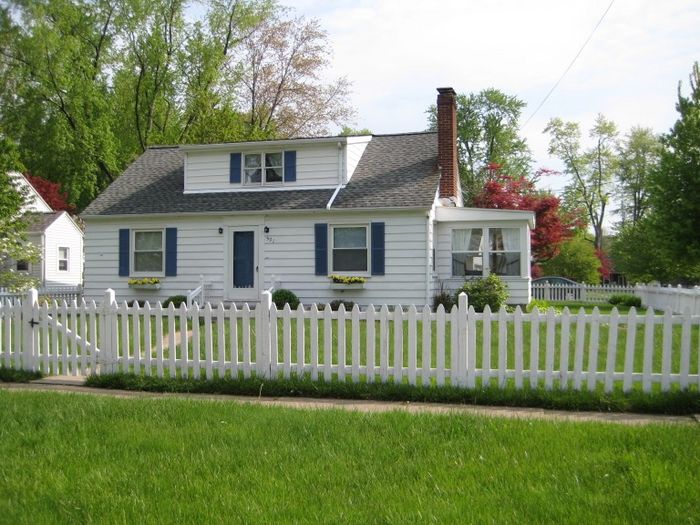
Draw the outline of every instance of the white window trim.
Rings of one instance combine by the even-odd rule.
[[[242,153],[241,158],[241,182],[242,186],[253,187],[269,186],[274,187],[284,186],[285,182],[285,167],[284,150],[276,151],[277,150],[260,151],[253,151]],[[282,174],[282,180],[277,182],[268,182],[265,180],[266,170],[266,155],[271,154],[277,154],[278,152],[281,156],[282,162],[281,166]],[[246,173],[245,160],[246,156],[261,156],[261,183],[252,183],[246,182]]]
[[[57,249],[58,254],[57,259],[57,271],[64,272],[70,272],[70,247],[60,246]],[[66,262],[66,269],[62,270],[60,267],[63,260],[67,261]],[[61,250],[66,250],[66,255],[65,259],[61,257]]]
[[[130,233],[130,276],[143,277],[147,276],[152,277],[165,277],[165,253],[166,249],[165,244],[165,228],[153,228],[151,229],[132,229]],[[147,271],[145,272],[137,272],[135,269],[135,238],[137,233],[148,233],[150,232],[161,232],[161,238],[162,264],[160,272]]]
[[[357,224],[348,223],[350,224],[329,224],[328,233],[329,237],[328,246],[329,274],[349,276],[358,276],[367,277],[371,276],[371,251],[370,246],[371,244],[369,224],[365,223]],[[364,228],[366,233],[365,237],[366,243],[365,247],[367,259],[366,271],[344,271],[336,270],[333,266],[334,236],[333,232],[335,228]]]
[[[520,248],[518,251],[520,258],[520,272],[516,275],[499,275],[502,279],[506,279],[522,278],[523,272],[523,260],[527,257],[527,253],[523,251],[522,228],[518,226],[511,226],[491,225],[489,226],[476,226],[472,228],[460,227],[454,227],[450,228],[450,278],[455,279],[462,279],[477,278],[481,276],[476,274],[462,275],[456,275],[452,274],[452,257],[453,253],[482,253],[483,265],[481,277],[489,277],[491,272],[490,259],[492,253],[517,253],[512,251],[491,251],[491,239],[490,230],[495,229],[518,229]],[[476,229],[479,228],[483,230],[483,239],[482,243],[484,248],[482,252],[461,251],[455,252],[452,249],[452,230]]]

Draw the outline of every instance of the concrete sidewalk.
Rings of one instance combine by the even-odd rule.
[[[128,398],[175,398],[239,403],[300,409],[335,409],[364,412],[379,412],[402,411],[413,413],[459,414],[518,419],[534,419],[558,421],[586,421],[633,425],[658,424],[696,424],[700,422],[700,416],[672,416],[624,413],[574,412],[533,408],[500,407],[490,406],[376,401],[279,397],[256,397],[206,394],[162,393],[103,389],[84,386],[84,377],[55,376],[41,379],[27,384],[13,383],[0,383],[0,388],[10,391],[47,391]]]

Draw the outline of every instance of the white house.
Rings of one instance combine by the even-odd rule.
[[[82,284],[83,268],[83,232],[66,211],[54,211],[21,173],[10,173],[11,179],[26,195],[26,201],[22,211],[28,214],[27,240],[40,249],[40,261],[35,263],[24,261],[12,261],[8,263],[15,267],[16,271],[30,274],[37,278],[41,287],[75,286]]]
[[[82,216],[86,224],[85,296],[98,299],[111,286],[120,299],[162,299],[197,287],[202,274],[207,285],[207,301],[258,301],[260,292],[272,286],[290,289],[305,303],[345,299],[361,304],[428,304],[441,288],[453,290],[469,277],[500,273],[509,286],[511,303],[526,304],[530,299],[530,229],[535,226],[532,212],[462,208],[457,167],[455,91],[441,87],[438,97],[438,132],[356,136],[341,136],[150,148],[86,209]],[[128,282],[145,277],[160,278],[159,289],[143,290]],[[365,277],[363,284],[335,284],[330,275]]]

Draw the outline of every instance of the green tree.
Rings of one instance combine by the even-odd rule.
[[[620,147],[619,158],[619,167],[616,173],[617,190],[616,194],[620,202],[620,207],[617,211],[620,216],[620,221],[623,226],[629,223],[636,224],[644,217],[649,208],[649,188],[651,175],[658,165],[662,148],[660,138],[649,128],[633,127]]]
[[[550,135],[549,153],[559,158],[564,164],[566,173],[572,177],[572,181],[565,190],[564,198],[570,208],[583,207],[594,232],[594,248],[602,249],[604,220],[612,193],[613,177],[618,165],[617,144],[617,132],[615,124],[599,114],[589,134],[595,145],[585,151],[581,144],[581,134],[579,124],[574,122],[565,122],[559,118],[551,119],[544,131]]]
[[[16,146],[0,132],[0,287],[5,287],[15,290],[22,290],[37,282],[34,278],[15,271],[15,262],[20,260],[33,261],[38,260],[39,253],[37,248],[27,242],[26,234],[27,222],[31,217],[21,212],[26,196],[13,182],[9,173],[19,171],[23,169]]]
[[[465,202],[471,204],[475,196],[480,193],[493,171],[490,166],[497,165],[505,173],[517,178],[529,176],[532,159],[530,150],[524,138],[520,136],[519,119],[526,103],[514,96],[508,95],[497,89],[489,88],[476,93],[457,95],[457,124],[459,165],[461,181]],[[433,104],[427,111],[429,130],[437,130],[437,108]]]
[[[367,128],[356,129],[346,125],[342,127],[342,128],[339,134],[342,136],[361,135],[372,135],[372,131]]]
[[[352,112],[347,100],[349,85],[345,79],[328,80],[329,50],[327,36],[316,20],[307,20],[269,0],[205,0],[203,18],[193,22],[185,18],[185,0],[17,0],[0,6],[0,124],[17,144],[24,163],[33,174],[62,184],[73,204],[84,207],[138,155],[153,143],[216,142],[323,133],[330,123],[341,124]]]
[[[542,274],[547,275],[562,276],[580,282],[595,284],[600,282],[600,275],[598,270],[600,266],[600,261],[596,255],[595,249],[592,243],[581,235],[579,235],[561,244],[559,254],[553,258],[541,264]]]
[[[670,132],[663,137],[664,148],[662,152],[658,168],[651,177],[650,194],[651,211],[650,218],[654,238],[675,262],[677,280],[697,282],[700,278],[700,200],[697,195],[700,184],[700,69],[696,61],[690,76],[690,94],[683,96],[680,83],[678,89],[678,100],[676,107],[679,117]]]
[[[648,217],[640,220],[635,223],[629,223],[621,227],[617,234],[612,241],[610,253],[616,271],[625,275],[628,281],[644,283],[656,280],[666,283],[675,280],[677,275],[683,271],[680,264],[671,257],[663,245],[657,238]]]

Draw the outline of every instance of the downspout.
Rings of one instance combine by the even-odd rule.
[[[338,149],[338,185],[335,189],[331,197],[326,206],[327,211],[331,209],[333,203],[344,184],[342,154],[342,142],[338,141],[337,145]]]
[[[431,249],[430,242],[430,232],[431,216],[431,212],[429,211],[427,216],[426,227],[426,237],[425,274],[425,305],[430,306],[430,254]]]

